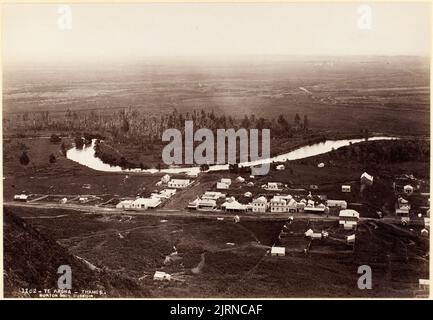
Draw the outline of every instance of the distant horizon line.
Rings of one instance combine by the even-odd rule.
[[[333,55],[329,54],[239,54],[235,55],[173,55],[155,56],[157,55],[147,56],[121,57],[103,60],[95,58],[86,57],[71,60],[64,57],[57,59],[53,57],[45,59],[36,59],[28,60],[26,59],[11,61],[2,57],[2,68],[21,65],[24,66],[35,65],[63,65],[63,66],[89,63],[99,65],[118,63],[126,64],[133,63],[159,60],[162,62],[166,62],[180,60],[186,60],[195,59],[191,62],[199,62],[203,61],[210,62],[227,62],[244,58],[256,60],[262,60],[279,59],[283,59],[288,62],[292,59],[293,61],[300,60],[311,59],[316,60],[342,58],[412,58],[431,59],[431,54],[344,54],[337,54]]]

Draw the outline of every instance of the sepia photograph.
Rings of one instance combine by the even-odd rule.
[[[210,309],[173,303],[169,315],[260,315],[263,311],[259,302],[241,306],[230,303],[230,299],[386,299],[391,298],[430,299],[430,89],[432,34],[432,3],[407,1],[387,2],[324,1],[258,2],[138,2],[54,3],[14,2],[1,4],[2,136],[2,223],[3,299],[223,299],[229,301]]]

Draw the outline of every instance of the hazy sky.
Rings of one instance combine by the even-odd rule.
[[[16,63],[38,61],[108,61],[113,58],[118,59],[155,56],[217,56],[266,55],[429,55],[431,44],[431,6],[427,3],[363,3],[229,4],[84,4],[71,6],[71,30],[59,30],[58,25],[58,4],[12,4],[3,6],[2,19],[3,56],[5,63]],[[358,7],[362,4],[369,4],[371,8],[371,29],[360,29],[357,24],[360,17]]]

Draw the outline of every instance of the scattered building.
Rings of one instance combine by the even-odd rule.
[[[204,199],[211,200],[215,200],[215,201],[221,198],[225,198],[226,196],[226,195],[220,192],[208,191],[206,191],[202,196],[201,198]]]
[[[160,271],[156,271],[153,277],[153,280],[162,281],[166,280],[169,281],[171,280],[171,275],[167,273]]]
[[[170,180],[171,179],[170,175],[167,174],[163,176],[160,181],[165,184],[167,184]]]
[[[314,240],[318,240],[322,239],[322,235],[323,237],[322,233],[316,233],[314,231],[312,235],[311,233],[311,239]]]
[[[314,232],[312,229],[309,229],[304,233],[305,237],[311,237]]]
[[[280,170],[279,171],[285,170],[285,166],[282,164],[276,166],[276,170]]]
[[[244,193],[244,196],[247,197],[252,197],[252,193],[248,191],[249,192]]]
[[[297,212],[304,212],[304,209],[306,205],[306,203],[301,201],[302,202],[297,202],[296,207],[297,208]]]
[[[175,195],[177,191],[175,190],[177,189],[165,189],[160,192],[160,194],[164,197],[169,198]]]
[[[133,205],[134,200],[123,200],[119,202],[116,206],[116,208],[121,209],[131,209],[132,207],[132,203]]]
[[[176,195],[176,189],[165,189],[163,190],[162,190],[158,193],[153,193],[152,192],[151,197],[159,198],[161,200],[165,200],[171,198],[175,193]]]
[[[406,206],[405,208],[399,208],[395,209],[395,214],[398,216],[404,216],[402,217],[409,215],[409,210]]]
[[[14,200],[17,201],[26,202],[28,199],[28,195],[24,194],[17,194],[19,195],[14,195]]]
[[[88,198],[86,197],[79,197],[78,201],[81,203],[84,203],[88,201]]]
[[[373,176],[372,176],[366,172],[365,172],[361,175],[360,180],[361,184],[367,185],[370,186],[373,184],[373,178],[374,180]]]
[[[188,209],[196,210],[198,205],[198,203],[200,200],[201,199],[197,198],[196,199],[188,203]]]
[[[312,239],[312,240],[317,239],[322,239],[323,235],[323,233],[317,233],[312,230],[313,229],[309,229],[304,233],[305,237],[308,237]],[[326,238],[328,236],[327,232],[326,234]]]
[[[202,211],[211,211],[215,209],[216,207],[216,201],[214,200],[206,199],[202,199],[198,201],[196,209]]]
[[[230,200],[232,201],[227,201],[222,204],[221,207],[224,211],[229,212],[245,212],[249,209],[248,208],[246,205],[242,204],[235,200]]]
[[[351,230],[356,228],[359,220],[360,215],[359,214],[356,210],[349,209],[345,209],[340,211],[339,216],[339,225],[344,226],[342,227],[346,230]]]
[[[278,213],[287,212],[287,207],[286,209],[287,203],[286,198],[283,196],[274,196],[270,201],[270,211],[274,213]]]
[[[395,213],[396,213],[397,216],[408,216],[410,211],[411,207],[408,201],[402,197],[399,197],[397,200]]]
[[[285,212],[289,212],[293,213],[298,212],[297,202],[295,201],[291,195],[280,196],[278,195],[279,196],[274,196],[270,201],[271,212],[276,212],[280,213]]]
[[[191,183],[190,179],[171,179],[168,183],[168,187],[171,188],[184,188],[188,187]]]
[[[62,198],[60,201],[61,204],[63,204],[67,203],[68,199],[66,198]]]
[[[326,205],[330,208],[347,209],[347,202],[344,200],[332,200],[330,199],[326,201]]]
[[[320,163],[316,166],[320,168],[326,167],[325,166],[325,165],[322,161],[322,163]]]
[[[232,182],[230,178],[222,178],[220,181],[220,182],[228,184],[230,186]]]
[[[342,185],[341,188],[342,192],[345,193],[350,193],[351,191],[351,186],[349,185]]]
[[[280,247],[275,246],[271,247],[271,256],[285,256],[285,247]]]
[[[354,234],[347,236],[346,241],[347,244],[349,245],[353,245],[355,242],[355,234]]]
[[[187,176],[193,178],[197,178],[198,177],[198,173],[196,172],[189,172],[188,171]]]
[[[217,183],[217,189],[229,189],[230,186],[232,182],[230,178],[223,178],[218,182]]]
[[[217,182],[216,189],[220,189],[218,190],[225,189],[229,189],[230,185],[226,183],[222,182]]]
[[[240,182],[241,183],[245,182],[245,178],[244,178],[240,176],[236,178],[236,182]]]
[[[406,216],[402,216],[401,219],[401,224],[404,226],[408,226],[410,222],[410,217]]]
[[[403,188],[404,193],[407,195],[412,195],[412,194],[414,190],[414,188],[410,185],[405,185]]]
[[[280,185],[281,184],[274,182],[268,182],[265,186],[264,188],[269,191],[279,191],[283,190],[279,187]]]
[[[428,279],[419,279],[419,289],[424,290],[429,290],[430,280]]]
[[[134,209],[151,209],[155,208],[161,204],[161,200],[160,199],[155,197],[150,197],[152,198],[138,198],[133,201],[131,208]]]
[[[257,198],[252,201],[252,211],[255,212],[266,212],[266,211],[268,207],[268,202],[266,198],[267,197],[262,196]]]
[[[321,213],[325,213],[326,206],[308,206],[308,205],[304,207],[303,211],[306,213],[312,213],[316,214]]]

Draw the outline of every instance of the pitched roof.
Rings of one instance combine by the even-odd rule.
[[[272,247],[271,248],[271,253],[281,254],[285,254],[285,247],[280,247],[274,246]]]
[[[342,217],[354,217],[359,218],[359,213],[355,210],[349,209],[345,209],[340,211],[339,215],[340,219]]]

